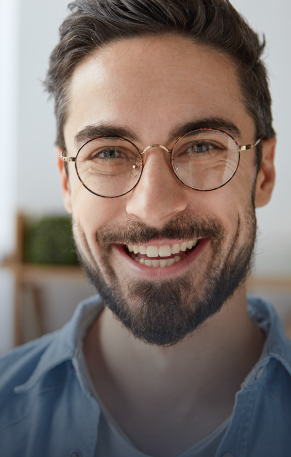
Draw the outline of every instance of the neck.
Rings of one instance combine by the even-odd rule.
[[[191,385],[191,391],[196,390],[198,395],[205,386],[205,381],[214,378],[219,382],[235,385],[237,389],[259,357],[262,349],[263,341],[263,335],[247,314],[245,286],[241,286],[229,301],[199,329],[187,336],[179,343],[171,347],[160,347],[144,343],[134,338],[129,332],[112,314],[110,310],[106,308],[99,319],[91,328],[85,340],[84,351],[89,366],[102,365],[110,370],[109,376],[127,379],[134,379],[136,384],[143,385],[150,379],[158,385],[176,388],[177,384],[184,388]]]
[[[166,455],[173,457],[181,453],[213,431],[231,415],[234,404],[235,395],[244,380],[259,358],[263,347],[264,338],[262,333],[248,316],[245,288],[241,286],[220,311],[207,320],[203,326],[172,347],[159,347],[136,340],[112,314],[110,310],[106,308],[100,317],[91,328],[84,342],[84,353],[93,384],[103,404],[115,420],[138,449],[145,453],[158,457]]]

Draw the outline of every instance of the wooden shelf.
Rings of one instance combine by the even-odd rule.
[[[44,282],[49,282],[53,281],[60,282],[65,281],[79,282],[81,283],[88,282],[86,275],[80,266],[65,266],[47,265],[43,265],[29,264],[6,260],[2,263],[2,267],[11,269],[15,276],[15,280],[19,283],[27,283],[40,284]]]
[[[23,246],[24,240],[25,216],[22,214],[18,214],[16,220],[16,247],[15,251],[10,257],[5,259],[0,266],[4,268],[9,268],[13,273],[15,282],[14,301],[14,345],[17,346],[25,342],[24,316],[27,320],[27,312],[28,308],[30,319],[35,328],[34,337],[41,336],[44,332],[44,327],[42,319],[42,309],[41,290],[44,285],[50,283],[65,283],[84,284],[88,283],[88,279],[80,266],[69,266],[28,264],[23,261]]]

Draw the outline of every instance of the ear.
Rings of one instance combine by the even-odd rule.
[[[258,173],[256,182],[255,203],[255,207],[261,207],[266,205],[270,201],[273,189],[275,182],[275,174],[274,159],[276,142],[276,138],[274,137],[262,141],[262,160],[259,172]]]
[[[57,164],[59,171],[61,179],[61,185],[63,198],[65,207],[68,213],[70,214],[72,213],[71,200],[71,195],[69,179],[67,172],[65,168],[65,163],[62,159],[61,157],[62,153],[62,149],[58,146],[56,147],[57,159]]]

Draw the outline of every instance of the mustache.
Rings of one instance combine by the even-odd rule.
[[[97,239],[101,246],[105,247],[111,244],[139,244],[148,243],[151,239],[160,240],[164,239],[175,240],[190,240],[196,238],[210,238],[217,243],[220,243],[226,234],[226,230],[220,221],[213,217],[201,218],[183,215],[173,218],[160,229],[154,228],[149,226],[143,222],[135,220],[129,219],[124,223],[108,225],[101,228],[96,235]]]

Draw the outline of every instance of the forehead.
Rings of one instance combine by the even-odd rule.
[[[66,142],[71,142],[74,135],[86,126],[101,123],[129,127],[141,141],[151,132],[151,141],[166,141],[165,135],[176,126],[192,120],[214,117],[229,120],[240,125],[240,130],[253,129],[253,124],[246,112],[241,95],[235,66],[229,57],[206,46],[198,44],[179,36],[170,35],[161,37],[147,37],[123,40],[106,46],[98,50],[80,63],[74,71],[69,90],[69,108],[65,131]]]

